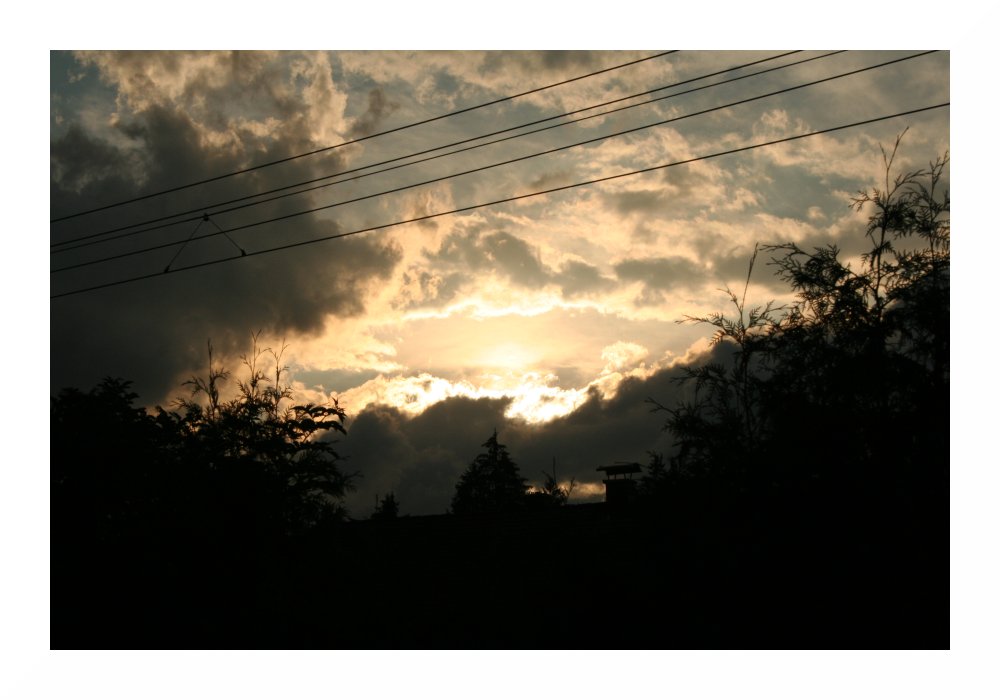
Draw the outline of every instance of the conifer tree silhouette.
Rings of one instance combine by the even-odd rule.
[[[517,510],[523,507],[527,488],[526,480],[521,477],[518,468],[511,458],[505,445],[499,444],[496,429],[493,434],[483,445],[487,451],[477,456],[460,478],[452,502],[452,512],[458,515],[478,513],[495,513]]]
[[[395,496],[394,491],[390,493],[378,500],[376,506],[375,510],[371,518],[373,520],[388,520],[397,518],[399,514],[399,504]]]

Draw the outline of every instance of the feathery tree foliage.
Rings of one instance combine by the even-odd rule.
[[[675,407],[655,406],[669,414],[665,428],[674,434],[678,452],[672,459],[672,470],[741,487],[748,484],[832,481],[899,486],[939,478],[948,465],[949,291],[950,197],[942,189],[947,153],[920,170],[892,174],[902,134],[890,152],[882,148],[885,177],[883,185],[857,193],[850,206],[869,213],[866,235],[868,244],[858,269],[843,260],[835,244],[809,252],[792,243],[763,246],[781,278],[797,295],[789,307],[746,307],[749,274],[742,295],[726,290],[737,313],[685,319],[714,326],[713,347],[729,349],[731,360],[689,368],[683,380],[693,382],[694,398]]]
[[[560,486],[555,474],[555,469],[553,465],[553,473],[543,472],[546,478],[541,488],[540,493],[547,497],[556,505],[565,505],[568,501],[570,496],[576,485],[575,477],[572,476],[566,487]]]
[[[197,461],[214,469],[232,468],[252,473],[282,496],[288,526],[301,526],[344,515],[341,500],[352,484],[353,475],[343,474],[338,465],[340,459],[333,442],[317,439],[329,431],[345,434],[346,414],[334,398],[331,405],[292,405],[290,387],[281,380],[287,368],[282,365],[283,346],[279,351],[259,347],[259,334],[253,334],[251,352],[241,358],[247,374],[246,379],[237,379],[238,395],[229,401],[220,401],[219,386],[230,378],[229,371],[214,366],[211,342],[208,347],[209,366],[207,377],[193,377],[184,384],[190,387],[191,397],[175,402],[184,415],[173,414],[180,435]],[[273,378],[261,367],[268,356],[273,364]]]
[[[329,431],[344,433],[345,412],[334,400],[331,405],[292,405],[290,387],[284,383],[280,352],[260,347],[255,333],[251,353],[243,357],[248,377],[237,380],[238,394],[228,401],[221,398],[231,373],[215,365],[210,342],[208,376],[189,379],[190,397],[176,401],[179,412],[158,408],[154,415],[132,405],[137,397],[127,381],[107,379],[89,393],[67,388],[51,400],[52,450],[51,475],[54,519],[72,528],[90,522],[104,531],[124,532],[142,522],[142,529],[162,529],[185,520],[191,527],[207,527],[243,519],[276,532],[289,532],[343,516],[342,500],[354,477],[341,471],[333,442],[317,439]],[[261,363],[268,355],[274,362],[273,376],[265,373]]]
[[[235,397],[226,399],[230,373],[214,364],[210,343],[208,375],[190,380],[191,395],[177,402],[178,411],[137,409],[129,381],[107,379],[88,393],[66,388],[51,400],[52,602],[55,646],[78,647],[89,643],[94,630],[107,629],[113,646],[132,643],[153,646],[195,638],[212,645],[233,646],[264,629],[279,630],[289,614],[303,614],[302,574],[286,576],[286,567],[320,531],[316,526],[341,519],[343,494],[351,487],[352,476],[343,473],[332,442],[321,439],[326,432],[344,433],[345,412],[337,405],[293,405],[280,353],[259,346],[255,334],[251,353],[243,358],[247,377],[237,380]],[[265,360],[273,360],[273,373],[264,371]]]
[[[526,495],[526,506],[532,510],[541,510],[566,505],[572,492],[576,486],[576,477],[571,477],[570,481],[564,486],[560,485],[555,472],[555,462],[553,459],[553,473],[542,470],[545,480],[540,488],[534,487],[530,488]]]

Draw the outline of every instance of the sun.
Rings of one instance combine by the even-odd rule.
[[[480,366],[484,371],[496,370],[517,371],[528,371],[539,364],[543,354],[538,350],[533,349],[519,342],[505,342],[492,346],[483,351],[476,360],[476,364]]]

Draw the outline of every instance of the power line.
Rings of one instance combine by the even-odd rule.
[[[372,134],[296,155],[275,160],[194,182],[166,189],[99,207],[52,219],[49,223],[54,223],[141,201],[254,171],[339,148],[430,123],[515,99],[591,77],[678,52],[671,50],[596,71],[476,105],[468,107]]]
[[[167,272],[158,272],[115,281],[49,296],[54,299],[121,285],[182,271],[201,268],[249,257],[266,254],[355,235],[455,214],[609,181],[677,166],[775,145],[919,113],[950,106],[950,101],[852,123],[746,146],[618,174],[491,201],[411,218],[390,223],[288,244],[235,256],[198,263]]]
[[[684,115],[554,148],[431,179],[314,208],[259,221],[232,228],[202,237],[204,239],[228,232],[233,232],[367,200],[471,174],[600,141],[675,122],[800,89],[861,73],[933,53],[933,50],[919,53],[821,79]],[[183,241],[169,242],[54,269],[50,273],[57,273],[119,259],[174,246]]]
[[[217,223],[210,218],[208,214],[205,214],[183,245],[179,248],[164,269],[165,273],[170,271],[170,268],[187,245],[195,236],[202,223],[211,222],[220,234],[224,235],[241,253],[244,257],[247,252],[231,238],[228,233],[219,227]]]
[[[179,224],[198,220],[203,212],[210,211],[214,214],[224,213],[276,200],[280,197],[261,200],[223,211],[215,210],[221,207],[350,174],[502,134],[635,98],[640,97],[791,55],[801,51],[790,51],[642,92],[472,137],[386,160],[310,179],[222,202],[204,205],[196,208],[50,244],[50,247],[60,247],[61,252],[156,230]],[[508,137],[448,153],[353,177],[351,181],[365,177],[508,140],[575,123],[588,119],[678,96],[815,60],[839,53],[844,51],[834,51],[822,55],[719,82],[714,84],[597,114]],[[137,227],[166,221],[195,213],[200,216],[150,227],[118,236],[113,236],[91,243],[74,246],[68,244],[116,233]],[[347,180],[336,181],[281,196],[293,196],[336,184]]]
[[[246,224],[203,236],[200,241],[224,233],[230,233],[363,201],[467,175],[472,174],[601,141],[676,122],[801,89],[876,69],[929,54],[935,51],[927,51],[805,83],[703,110],[562,146],[418,182],[326,205]],[[178,245],[185,241],[171,241],[110,256],[64,266],[50,271],[50,275],[124,258]]]
[[[791,51],[649,90],[556,115],[385,160],[237,198],[90,234],[51,244],[50,248],[59,248],[51,253],[59,253],[112,241],[199,220],[204,212],[219,215],[336,185],[484,147],[622,111],[677,97],[828,57],[845,51],[838,50],[699,87],[571,120],[421,159],[288,193],[251,202],[246,201],[287,190],[354,173],[498,135],[669,89],[791,55],[801,51]],[[149,224],[160,224],[133,231],[128,230]],[[247,203],[221,210],[216,208],[241,203]],[[199,214],[191,218],[171,220],[192,214]],[[109,236],[98,241],[90,239]],[[83,241],[88,242],[71,245]],[[108,235],[123,232],[118,235]]]

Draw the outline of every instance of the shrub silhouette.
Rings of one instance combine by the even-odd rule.
[[[573,476],[565,487],[560,485],[555,473],[555,460],[553,460],[553,470],[551,474],[543,470],[545,481],[540,489],[532,488],[526,495],[528,507],[532,509],[542,509],[566,505],[572,492],[576,486],[576,480]]]

